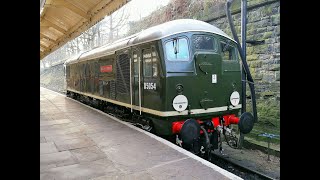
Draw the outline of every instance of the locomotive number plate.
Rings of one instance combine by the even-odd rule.
[[[216,74],[212,74],[212,83],[217,83],[217,75]]]
[[[156,83],[144,83],[144,89],[153,90],[151,89],[156,90]]]

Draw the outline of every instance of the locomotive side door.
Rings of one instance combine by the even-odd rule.
[[[141,54],[142,60],[142,73],[143,81],[141,85],[142,85],[143,93],[142,103],[144,108],[151,109],[160,109],[159,104],[161,104],[156,102],[161,102],[161,99],[159,99],[160,96],[159,91],[157,88],[157,83],[159,86],[158,69],[158,59],[156,55],[155,47],[153,46],[148,46],[142,50],[142,56]]]
[[[142,70],[141,63],[141,58],[140,53],[137,49],[133,49],[132,52],[132,65],[133,63],[132,70],[132,103],[133,107],[137,107],[135,109],[139,110],[141,115],[141,108],[142,104],[141,98],[142,92],[141,84],[142,80],[141,75],[142,77],[141,70]]]

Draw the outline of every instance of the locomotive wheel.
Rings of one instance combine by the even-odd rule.
[[[148,132],[155,134],[156,134],[156,130],[155,129],[152,121],[149,121],[149,125],[151,128],[152,129]]]
[[[203,132],[204,143],[202,140],[203,145],[201,146],[203,146],[205,151],[203,155],[204,159],[208,159],[206,160],[211,161],[211,154],[212,144],[211,146],[209,135],[207,131],[204,127],[200,127]]]

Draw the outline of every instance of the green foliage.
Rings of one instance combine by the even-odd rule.
[[[268,48],[268,44],[263,44],[261,45],[257,45],[253,47],[255,48],[253,48],[256,54],[257,53],[263,53],[267,52]],[[259,39],[258,37],[257,39]]]
[[[250,47],[248,45],[246,51],[247,55],[252,55],[253,53],[253,47]]]
[[[276,25],[280,24],[280,14],[276,14],[271,16],[272,24],[272,25]]]
[[[256,60],[258,61],[252,61],[248,63],[249,65],[249,67],[258,68],[262,66],[262,61]]]
[[[251,61],[258,60],[258,55],[257,54],[253,54],[248,56],[247,57],[247,61]]]
[[[274,99],[270,98],[268,99],[260,100],[259,98],[257,101],[257,107],[258,121],[259,122],[255,123],[253,130],[250,133],[245,136],[247,136],[256,140],[261,141],[268,141],[268,139],[264,137],[259,136],[259,134],[266,133],[274,134],[279,135],[280,133],[280,102]],[[273,96],[276,94],[272,92],[265,92],[260,94],[262,95],[260,96]],[[247,103],[247,111],[252,112],[251,102],[249,100]],[[279,144],[281,140],[277,139],[272,139],[271,142],[274,143]]]
[[[271,37],[273,33],[269,31],[270,32],[265,32],[263,36],[263,39],[267,39]]]
[[[271,15],[272,13],[272,11],[273,7],[271,6],[265,6],[261,11],[262,14],[265,15]]]

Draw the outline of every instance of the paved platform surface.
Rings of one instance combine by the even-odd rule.
[[[242,179],[210,163],[195,156],[191,153],[162,139],[151,134],[119,120],[79,103],[64,96],[44,88],[40,87],[40,179],[84,179],[100,180],[107,179],[122,179],[153,180],[181,179],[185,180],[192,179]]]

